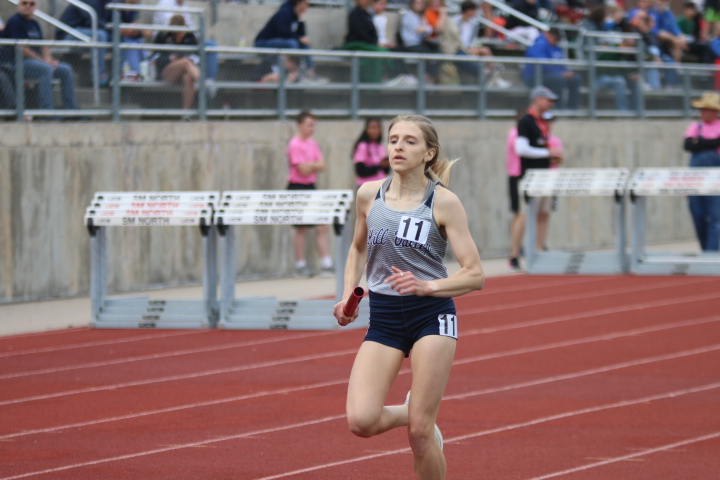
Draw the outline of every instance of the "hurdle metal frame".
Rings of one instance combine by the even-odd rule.
[[[526,213],[526,225],[524,243],[526,262],[526,272],[533,274],[569,274],[608,275],[626,273],[628,269],[628,260],[626,250],[626,218],[625,193],[629,170],[622,168],[578,169],[528,169],[522,181],[520,190],[527,204]],[[614,198],[615,210],[616,248],[614,252],[555,251],[537,251],[536,246],[537,224],[537,207],[536,198],[544,196],[609,196]]]
[[[91,263],[90,293],[92,308],[91,326],[97,328],[147,328],[192,329],[212,328],[216,325],[218,316],[217,287],[217,237],[212,218],[221,192],[202,192],[99,192],[95,194],[91,205],[87,208],[84,221],[90,235]],[[107,298],[107,228],[121,226],[198,226],[202,237],[203,270],[202,274],[203,300],[158,300],[143,296],[124,298]]]
[[[343,328],[365,328],[369,321],[369,307],[361,302],[359,318],[347,327],[340,327],[333,315],[333,305],[339,301],[343,291],[343,280],[347,253],[353,229],[346,226],[354,195],[351,190],[306,190],[296,191],[281,190],[277,191],[223,191],[220,207],[214,218],[220,238],[220,312],[218,328],[223,329],[332,330]],[[236,237],[234,227],[242,225],[291,225],[295,224],[320,225],[332,225],[336,236],[335,266],[336,270],[336,294],[333,300],[279,300],[274,297],[247,297],[235,298],[236,274],[235,267]]]
[[[632,235],[631,240],[630,269],[632,273],[642,275],[720,275],[720,253],[689,253],[651,252],[646,249],[647,221],[647,198],[653,196],[693,196],[720,195],[720,168],[689,168],[643,168],[635,171],[628,186],[632,208]]]

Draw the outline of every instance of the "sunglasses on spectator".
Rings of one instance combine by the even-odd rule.
[[[32,2],[25,1],[21,2],[21,5],[26,6],[35,6],[36,4],[36,2]]]

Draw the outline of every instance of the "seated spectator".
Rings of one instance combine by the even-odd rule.
[[[391,52],[388,48],[380,46],[378,42],[378,36],[369,7],[371,0],[356,0],[356,7],[351,10],[348,16],[348,32],[341,48],[345,50],[379,52]],[[360,73],[360,81],[368,83],[380,83],[386,76],[399,77],[391,80],[393,85],[408,83],[405,75],[398,76],[404,69],[400,62],[396,63],[389,59],[361,58],[359,67]]]
[[[475,45],[475,41],[479,31],[479,22],[476,17],[477,13],[477,5],[471,0],[465,0],[460,7],[462,13],[451,19],[446,17],[444,22],[439,31],[440,46],[442,53],[450,55],[472,56],[493,57],[492,51],[488,47]],[[502,78],[499,66],[488,63],[484,73],[488,87],[507,88],[512,84]],[[478,73],[478,64],[466,62],[457,62],[457,67],[466,71],[476,74]],[[430,9],[436,4],[442,4],[442,0],[432,0]]]
[[[646,56],[645,61],[660,64],[666,63],[670,64],[675,63],[672,57],[661,51],[658,38],[653,32],[654,20],[650,14],[643,10],[638,10],[631,21],[634,32],[639,33],[646,48]],[[660,69],[656,68],[648,67],[645,73],[645,89],[652,90],[658,90],[662,88]],[[679,86],[680,80],[678,73],[675,69],[662,69],[665,81],[667,87],[672,88]]]
[[[310,39],[306,34],[305,24],[303,17],[309,7],[309,0],[287,0],[269,20],[255,38],[254,46],[260,48],[311,49]],[[327,79],[316,76],[314,62],[311,56],[306,56],[303,77],[310,80],[326,83]]]
[[[60,80],[63,108],[67,110],[77,109],[72,68],[68,64],[60,62],[51,55],[49,47],[36,47],[23,46],[22,51],[24,56],[23,65],[25,79],[38,80],[39,109],[48,110],[53,109],[53,101],[52,82],[53,78]],[[36,0],[20,0],[17,5],[17,13],[8,20],[3,31],[4,38],[13,39],[24,39],[39,40],[43,39],[42,31],[37,21],[33,18],[36,6]],[[0,63],[4,64],[14,71],[15,51],[11,45],[1,48]]]
[[[208,51],[205,56],[206,60],[206,64],[204,70],[206,77],[206,84],[210,96],[214,96],[216,91],[214,82],[217,77],[219,64],[218,53]],[[169,20],[177,13],[170,11],[156,11],[153,18],[153,23],[157,25],[169,25]],[[159,0],[156,7],[171,8],[184,7],[184,0]],[[185,21],[185,25],[191,28],[195,27],[191,16],[188,12],[178,13],[183,16]],[[217,47],[218,43],[210,39],[205,39],[204,43],[206,47]]]
[[[706,63],[712,63],[714,60],[714,56],[708,45],[708,41],[707,32],[708,28],[707,23],[699,13],[698,9],[694,2],[689,1],[685,3],[683,10],[683,15],[677,19],[677,23],[680,30],[686,39],[689,53],[695,62]]]
[[[631,31],[632,27],[630,22],[623,7],[619,5],[614,5],[607,7],[607,15],[604,26],[604,30],[608,31],[625,32]]]
[[[533,44],[540,35],[540,31],[536,27],[531,25],[523,19],[513,15],[508,15],[505,27],[506,29],[526,39]],[[509,4],[519,12],[538,21],[539,10],[537,0],[516,0]]]
[[[300,57],[288,55],[277,56],[273,55],[267,55],[259,65],[253,70],[252,77],[253,80],[261,83],[279,83],[281,75],[277,60],[282,59],[285,72],[285,83],[294,83],[299,80],[300,72]]]
[[[122,78],[125,80],[135,80],[139,79],[141,61],[146,60],[147,55],[145,50],[137,49],[121,49],[122,61]],[[133,29],[120,29],[121,40],[123,43],[144,44],[145,38],[152,35],[152,31],[144,31]],[[120,13],[121,19],[121,23],[127,24],[140,23],[139,12],[132,10],[122,10]],[[137,4],[140,0],[124,0],[123,3],[131,5]]]
[[[60,17],[60,21],[91,38],[93,37],[92,22],[90,13],[70,3]],[[107,14],[103,0],[83,0],[84,3],[91,7],[96,12],[97,22],[96,41],[102,43],[107,43],[109,38],[108,32],[106,29],[106,22]],[[106,52],[106,48],[98,48],[93,50],[91,57],[91,62],[93,70],[97,72],[99,80],[99,85],[103,87],[109,85],[109,77],[106,71],[106,63],[105,58]],[[55,36],[59,40],[78,40],[76,37],[62,30],[58,29]]]
[[[378,37],[378,45],[392,50],[396,45],[388,39],[387,32],[387,25],[388,19],[385,13],[387,6],[387,0],[376,0],[372,5],[372,18]]]
[[[156,54],[156,65],[158,76],[164,81],[171,83],[183,83],[182,108],[187,110],[191,108],[197,92],[196,84],[200,78],[200,72],[198,67],[199,57],[194,53],[187,51],[181,51],[175,52],[163,50]],[[199,45],[195,36],[192,32],[179,31],[181,32],[158,32],[154,43],[161,44],[190,45]],[[184,15],[176,14],[171,17],[169,25],[174,26],[186,26]],[[184,115],[182,120],[190,120],[190,115]]]
[[[707,24],[707,29],[706,34],[708,39],[716,37],[720,35],[720,0],[705,0],[704,5],[704,11],[703,18]]]
[[[410,10],[405,10],[400,19],[400,25],[398,33],[399,47],[404,51],[415,53],[428,53],[435,54],[440,53],[439,45],[437,41],[433,41],[429,39],[434,30],[425,17],[425,4],[424,0],[410,0]],[[427,66],[426,71],[429,77],[428,80],[433,81],[437,78],[437,74],[439,66],[437,62],[427,62]]]
[[[565,65],[549,64],[540,65],[542,76],[541,83],[553,91],[558,98],[559,108],[577,109],[579,105],[579,88],[583,81],[582,77],[571,70]],[[537,38],[534,44],[526,50],[525,56],[529,58],[558,60],[564,58],[564,53],[558,45],[561,35],[559,29],[552,28],[547,32],[545,32]],[[528,87],[533,87],[536,83],[535,78],[536,64],[527,64],[523,67],[522,76],[524,81]],[[568,90],[567,101],[563,100],[563,90]]]
[[[650,12],[655,21],[655,26],[654,31],[660,43],[662,49],[671,55],[675,62],[681,62],[683,52],[688,50],[687,40],[679,28],[675,17],[669,6],[670,0],[655,0],[655,5]]]
[[[615,96],[615,106],[617,110],[626,111],[631,108],[636,109],[639,107],[639,91],[641,83],[638,72],[633,69],[618,67],[611,67],[597,66],[596,75],[597,75],[595,85],[597,90],[610,90],[614,92]],[[610,52],[600,52],[597,57],[598,61],[636,62],[636,53]],[[618,46],[630,49],[635,49],[636,45],[634,39],[623,39]],[[628,103],[628,88],[630,92],[630,103]]]

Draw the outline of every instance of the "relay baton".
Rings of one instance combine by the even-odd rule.
[[[353,291],[346,304],[343,310],[343,314],[348,317],[353,315],[360,301],[365,293],[364,289],[361,287],[356,287]]]

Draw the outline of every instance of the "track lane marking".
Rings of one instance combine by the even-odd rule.
[[[99,362],[31,371],[0,375],[0,380],[29,375],[47,374],[85,368],[92,368],[138,361],[168,357],[187,354],[200,353],[227,348],[241,348],[245,346],[252,346],[264,343],[278,342],[339,333],[336,331],[330,332],[319,332],[299,334],[295,336],[278,339],[260,340],[243,344],[231,344],[178,351]],[[488,333],[528,326],[533,326],[564,321],[571,319],[582,318],[575,314],[555,318],[548,321],[525,322],[464,332],[464,335],[479,333]],[[520,304],[504,305],[500,307],[487,307],[483,309],[467,310],[462,310],[460,315],[469,315],[510,308],[517,308],[548,303],[553,303],[553,299],[536,302],[527,302]],[[600,312],[599,314],[613,313],[626,310],[602,309],[586,313],[587,316],[592,316]],[[600,295],[611,295],[617,293],[626,293],[636,291],[631,289],[611,289]],[[585,297],[564,296],[555,298],[559,301],[565,301]],[[677,282],[665,282],[659,288],[665,288],[676,286]],[[696,301],[698,297],[706,298],[702,296],[692,297],[687,301]],[[638,304],[641,309],[647,304]],[[720,295],[712,294],[711,299]],[[634,308],[633,306],[619,308]],[[640,290],[647,290],[643,286]],[[599,296],[596,292],[593,296]]]
[[[672,449],[683,446],[713,439],[720,437],[720,431],[714,433],[692,438],[665,445],[644,450],[631,454],[625,455],[620,457],[616,457],[570,469],[533,478],[529,480],[543,480],[581,471],[613,463],[634,459],[638,457]]]
[[[643,397],[638,399],[621,401],[562,413],[539,418],[532,420],[445,439],[446,444],[540,424],[579,415],[671,398],[711,390],[720,387],[720,382]],[[190,448],[257,435],[257,431],[220,437],[197,442],[189,443],[102,459],[33,472],[2,478],[1,480],[12,480],[73,469],[115,461],[124,460],[186,448]],[[273,480],[347,464],[358,462],[412,451],[408,446],[404,448],[328,463],[271,476],[267,476],[255,480]],[[336,415],[300,424],[295,424],[295,429],[299,425],[306,426],[344,418],[346,415]],[[280,431],[288,428],[276,427],[271,431]]]
[[[77,428],[99,424],[132,419],[147,416],[240,401],[273,395],[282,395],[293,392],[340,385],[349,383],[349,378],[345,377],[334,381],[322,382],[289,388],[260,392],[204,402],[200,402],[144,412],[54,427],[19,432],[0,436],[0,440],[35,434],[55,432],[71,428]],[[720,349],[720,344],[651,357],[643,359],[586,370],[574,373],[558,375],[511,385],[452,395],[442,397],[450,400],[520,388],[601,373],[623,368],[710,352]],[[536,347],[529,351],[515,350],[476,357],[471,360],[467,359],[455,360],[453,366],[509,356],[568,346],[555,343],[552,347],[537,349]],[[667,327],[672,328],[697,325],[719,320],[720,316],[716,316],[694,321],[691,325],[686,322],[680,322]],[[589,343],[589,338],[595,338],[595,341],[605,341],[609,339],[608,335],[615,335],[611,338],[621,338],[620,331],[615,334],[609,334],[581,339],[583,343]],[[398,375],[403,375],[411,373],[411,369],[407,368],[399,371]],[[637,330],[630,330],[625,336],[631,336],[638,335]]]

